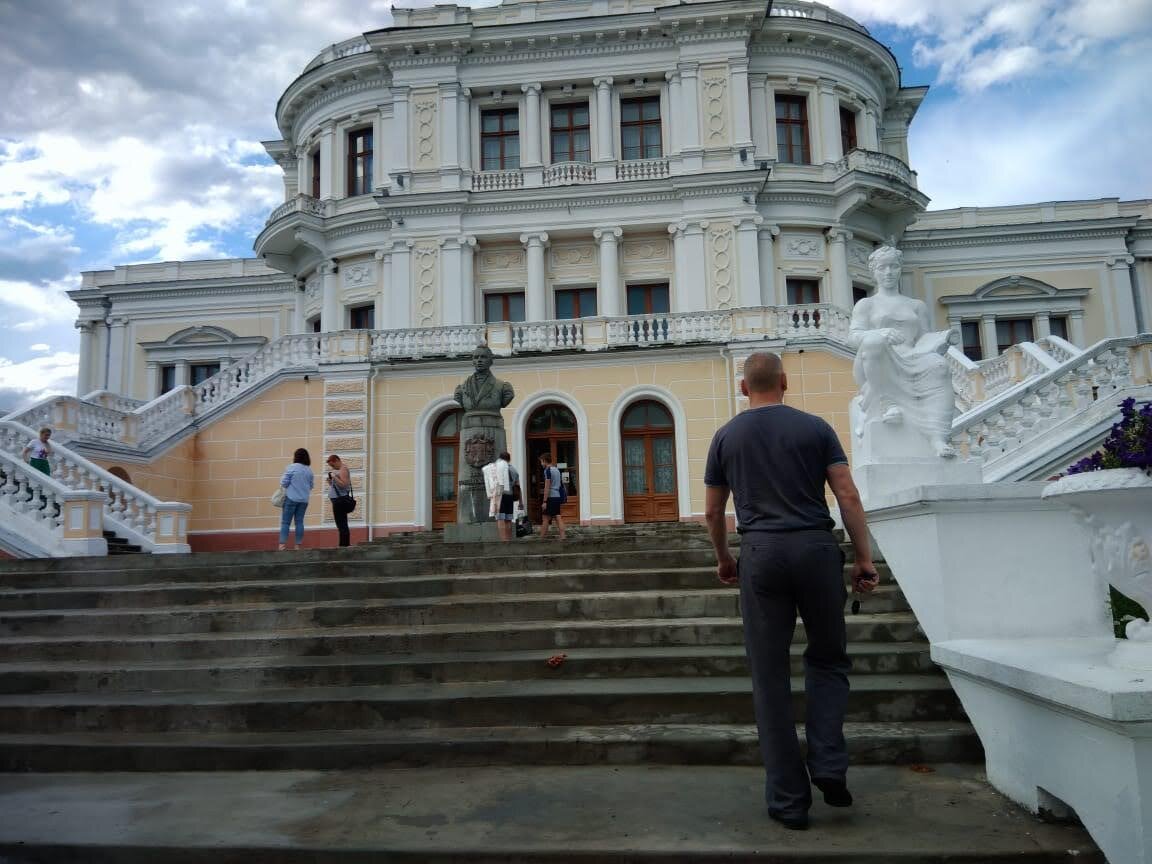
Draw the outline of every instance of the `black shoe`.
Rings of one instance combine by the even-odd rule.
[[[798,814],[794,815],[778,813],[769,811],[770,818],[780,823],[790,830],[807,830],[809,826],[809,819],[807,814]]]
[[[841,779],[825,778],[812,778],[812,784],[823,793],[825,804],[834,807],[850,807],[853,803],[853,798],[846,785],[845,781]]]

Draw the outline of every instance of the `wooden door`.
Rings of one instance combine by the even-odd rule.
[[[575,418],[571,411],[559,404],[548,404],[536,409],[529,418],[526,434],[527,469],[530,475],[526,487],[522,481],[530,521],[539,525],[542,514],[543,471],[539,461],[540,454],[549,453],[553,460],[553,466],[559,470],[568,493],[568,500],[560,511],[566,520],[579,520],[579,499],[581,480],[578,470],[578,432]]]
[[[634,404],[626,410],[621,420],[621,445],[622,449],[624,522],[648,522],[675,521],[679,520],[675,451],[674,423],[668,410],[658,402],[646,400]]]
[[[436,530],[456,522],[457,512],[459,438],[462,410],[450,409],[439,417],[433,428],[431,442],[431,461],[432,529]]]

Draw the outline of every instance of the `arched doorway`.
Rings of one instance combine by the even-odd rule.
[[[578,473],[578,431],[576,419],[571,410],[561,405],[553,403],[540,406],[529,416],[526,429],[527,468],[530,478],[524,490],[529,518],[535,525],[541,522],[541,491],[543,483],[543,475],[539,461],[540,454],[550,453],[554,464],[561,472],[568,494],[568,499],[561,512],[565,519],[579,521],[579,497],[581,485]]]
[[[624,522],[646,522],[679,521],[676,474],[674,422],[669,410],[656,401],[644,400],[633,404],[622,415],[620,429],[622,453]]]
[[[449,409],[441,414],[433,426],[431,439],[432,529],[435,530],[456,522],[457,511],[458,465],[459,435],[462,409]]]

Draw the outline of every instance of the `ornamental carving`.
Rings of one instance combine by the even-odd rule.
[[[624,259],[628,261],[661,260],[666,260],[669,256],[669,244],[666,240],[653,238],[649,240],[634,241],[624,244],[623,249]]]
[[[465,462],[474,468],[481,468],[485,465],[490,464],[495,458],[495,441],[493,437],[478,433],[468,438],[464,443],[463,448]]]
[[[552,248],[551,253],[553,267],[572,267],[592,264],[595,257],[595,251],[593,245],[583,245],[579,246],[557,246]]]
[[[523,250],[510,249],[485,252],[480,257],[480,265],[482,270],[495,270],[522,269],[525,265],[525,255]]]
[[[414,248],[417,315],[417,327],[434,326],[436,322],[435,288],[437,273],[438,249],[435,245],[421,245]]]
[[[785,251],[789,257],[804,258],[821,258],[823,254],[823,245],[822,241],[810,238],[794,238],[787,241],[785,245]]]
[[[727,74],[723,71],[717,71],[705,75],[702,82],[704,98],[706,145],[713,147],[727,145],[726,117]]]
[[[416,100],[413,104],[413,111],[416,142],[416,167],[429,167],[435,164],[434,153],[435,149],[434,130],[437,107],[437,101],[434,97]]]
[[[375,280],[372,266],[366,263],[349,265],[343,268],[345,285],[349,287],[355,287],[372,284]]]
[[[733,292],[732,283],[732,249],[734,232],[731,227],[722,225],[713,228],[709,237],[712,261],[713,277],[713,287],[716,309],[732,309]]]
[[[319,298],[320,292],[320,285],[321,281],[319,275],[314,273],[313,275],[309,276],[305,283],[305,296],[309,302],[314,302]]]
[[[848,249],[848,256],[850,265],[864,270],[868,270],[868,257],[871,250],[866,244],[857,241],[849,244]]]

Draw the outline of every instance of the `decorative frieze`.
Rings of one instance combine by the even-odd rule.
[[[668,261],[671,257],[671,244],[668,239],[656,237],[628,241],[623,244],[623,257],[626,262],[653,261]]]
[[[700,76],[703,100],[704,118],[704,146],[710,148],[723,147],[729,144],[727,109],[728,75],[726,67],[716,67],[702,68]]]
[[[512,269],[523,270],[525,266],[525,254],[523,248],[511,248],[507,249],[484,250],[479,257],[479,270],[484,271],[504,271]]]
[[[794,259],[824,259],[824,238],[805,236],[792,236],[784,238],[782,243],[783,257]]]
[[[439,246],[435,243],[419,243],[413,249],[413,265],[416,299],[416,325],[420,327],[434,326],[437,322],[436,309],[436,288],[439,252]]]
[[[414,167],[418,169],[429,169],[437,167],[435,126],[438,102],[437,93],[420,95],[412,98],[412,108],[414,143]]]
[[[550,250],[550,265],[553,270],[588,267],[595,264],[596,252],[594,245],[590,244],[570,244],[568,245],[555,245]]]
[[[344,283],[347,288],[354,288],[373,285],[376,280],[376,267],[366,262],[343,265]]]
[[[733,259],[734,229],[730,223],[718,223],[711,226],[708,235],[711,269],[712,297],[714,308],[723,309],[732,308],[734,295],[733,286]]]

